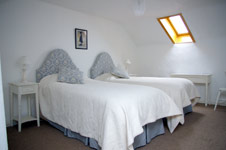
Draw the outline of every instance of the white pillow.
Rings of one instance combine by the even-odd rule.
[[[95,80],[99,80],[103,81],[116,79],[119,78],[115,76],[110,73],[106,73],[104,74],[103,74],[95,78]]]
[[[111,74],[116,76],[120,78],[129,79],[129,74],[128,76],[127,70],[126,72],[123,68],[119,67],[115,67],[112,71]]]
[[[65,67],[61,67],[59,70],[58,77],[58,82],[63,82],[73,84],[84,84],[83,76],[83,72],[81,72],[78,68],[74,69],[69,68]]]

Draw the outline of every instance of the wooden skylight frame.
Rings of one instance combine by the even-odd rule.
[[[170,39],[174,44],[183,43],[194,43],[195,41],[195,40],[184,18],[181,13],[177,14],[164,17],[157,18],[158,21]]]

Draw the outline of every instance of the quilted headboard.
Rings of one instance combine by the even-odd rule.
[[[54,49],[56,50],[52,50],[48,55],[39,69],[36,70],[36,82],[40,82],[40,80],[46,76],[53,74],[55,74],[59,72],[59,68],[64,66],[65,67],[73,69],[76,69],[76,67],[69,56],[64,50],[60,49]]]
[[[110,73],[115,67],[115,66],[111,57],[107,52],[103,52],[99,54],[96,59],[93,65],[90,70],[90,77],[93,79],[102,74],[106,73]]]

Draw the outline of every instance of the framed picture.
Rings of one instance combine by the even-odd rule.
[[[78,49],[82,49],[87,50],[88,48],[88,31],[83,29],[80,29],[76,28],[75,31],[75,48]]]

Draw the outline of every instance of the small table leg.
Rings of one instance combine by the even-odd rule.
[[[36,110],[37,124],[38,128],[40,125],[39,111],[39,105],[38,98],[38,94],[37,93],[39,92],[36,92],[35,96],[36,106]]]
[[[206,88],[206,94],[205,99],[206,97],[205,102],[205,106],[209,105],[208,104],[208,83],[205,84]]]
[[[31,104],[30,100],[31,102],[30,95],[27,96],[27,100],[28,112],[28,116],[31,116]]]
[[[10,103],[11,107],[10,112],[10,118],[11,116],[10,121],[10,126],[13,126],[14,114],[14,97],[12,96],[14,96],[10,88]]]
[[[21,132],[21,96],[22,95],[18,94],[18,132]]]

